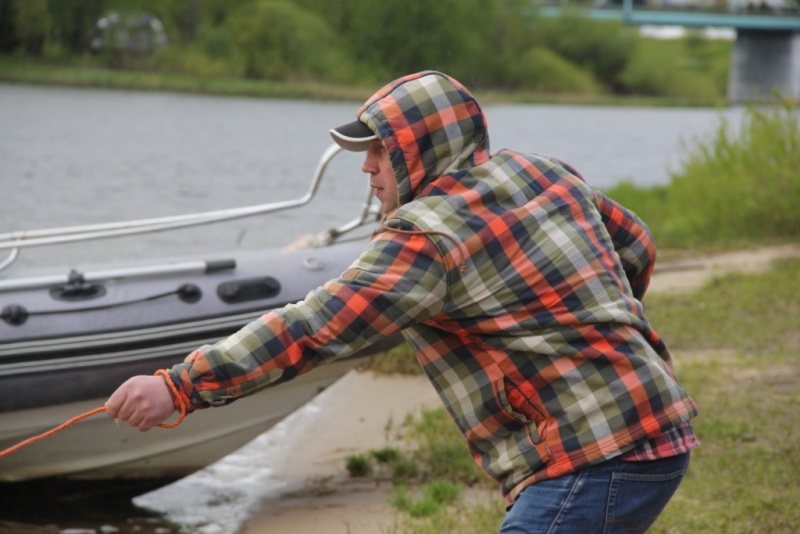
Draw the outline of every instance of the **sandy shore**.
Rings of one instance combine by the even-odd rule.
[[[291,532],[295,534],[369,533],[382,532],[393,522],[394,511],[386,502],[391,486],[387,481],[376,487],[376,482],[350,478],[345,468],[346,457],[391,445],[399,447],[398,429],[408,414],[439,405],[439,399],[424,376],[381,376],[369,371],[353,371],[337,382],[336,395],[327,396],[327,402],[314,422],[314,436],[296,436],[290,447],[292,452],[274,474],[289,483],[279,497],[264,501],[258,512],[240,531],[246,534],[258,534],[270,532]]]
[[[395,520],[395,511],[386,503],[391,484],[378,485],[350,478],[345,470],[345,459],[350,455],[367,452],[390,444],[402,446],[396,439],[396,432],[386,431],[387,425],[396,427],[408,413],[440,405],[437,397],[424,377],[394,377],[378,376],[370,372],[353,372],[342,378],[342,387],[330,396],[318,419],[313,437],[296,438],[296,443],[291,444],[292,456],[280,470],[280,474],[289,484],[278,497],[266,500],[240,530],[241,534],[258,534],[291,532],[295,534],[353,534],[390,532]],[[701,257],[697,257],[665,264],[656,270],[650,288],[652,292],[693,290],[712,277],[735,271],[756,272],[768,269],[774,259],[800,255],[800,245],[787,245]]]

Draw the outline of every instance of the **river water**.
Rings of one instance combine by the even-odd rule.
[[[90,89],[76,89],[0,84],[0,233],[217,210],[296,198],[304,194],[321,154],[331,143],[328,128],[352,120],[356,103],[309,102]],[[594,185],[603,189],[626,179],[642,186],[668,183],[671,169],[679,168],[685,145],[712,135],[723,115],[734,127],[742,117],[742,109],[627,108],[532,105],[490,105],[486,106],[493,149],[510,148],[549,154],[570,162]],[[366,196],[366,178],[360,171],[360,155],[342,153],[335,158],[317,197],[308,207],[291,212],[164,234],[24,251],[12,270],[56,262],[74,267],[80,264],[281,245],[299,235],[317,232],[353,218]],[[0,492],[0,530],[4,519],[54,525],[62,532],[178,532],[168,520],[179,521],[190,531],[227,532],[252,503],[269,495],[270,488],[250,488],[255,495],[232,497],[225,510],[198,517],[162,515],[161,511],[186,506],[184,491],[158,492],[157,499],[139,498],[136,502],[157,512],[131,506],[130,497],[145,490],[138,487],[112,493],[107,489],[79,488],[76,497],[42,485]],[[224,487],[224,468],[198,479],[197,485]],[[270,459],[263,447],[252,448],[243,464],[269,463]],[[9,505],[9,494],[31,493],[28,503]],[[293,428],[282,425],[274,432],[291,432]]]
[[[181,94],[57,88],[0,84],[0,233],[215,210],[296,198],[304,193],[321,154],[331,144],[328,128],[353,119],[355,104],[185,95]],[[713,133],[723,112],[734,124],[742,110],[621,108],[530,105],[494,105],[486,107],[493,149],[511,148],[548,154],[570,162],[594,185],[604,188],[626,179],[641,185],[666,183],[682,155],[681,144]],[[61,263],[102,261],[235,248],[254,248],[284,244],[289,236],[318,231],[351,218],[366,196],[366,178],[360,171],[360,155],[340,153],[330,167],[330,179],[322,184],[318,200],[295,212],[283,212],[277,217],[240,220],[216,226],[158,235],[146,240],[134,238],[56,249],[27,249],[18,262],[18,269],[57,258]]]

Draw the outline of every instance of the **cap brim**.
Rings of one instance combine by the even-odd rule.
[[[371,141],[377,139],[377,136],[367,125],[360,121],[354,121],[330,130],[329,132],[334,141],[343,148],[350,151],[359,152],[367,150]]]

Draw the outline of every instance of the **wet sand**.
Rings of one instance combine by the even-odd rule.
[[[406,416],[441,404],[425,376],[382,376],[369,371],[352,371],[337,383],[335,395],[329,395],[321,416],[316,419],[313,436],[296,436],[290,447],[292,451],[282,466],[276,467],[275,475],[289,482],[277,498],[271,498],[262,503],[258,511],[239,531],[245,534],[258,534],[272,532],[291,532],[295,534],[371,533],[384,532],[393,524],[395,511],[386,503],[392,483],[350,477],[346,469],[346,457],[391,445],[398,448],[404,446],[398,432]]]

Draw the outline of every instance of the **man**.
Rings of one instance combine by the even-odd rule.
[[[680,483],[697,442],[689,423],[697,408],[674,377],[667,347],[645,318],[642,302],[654,264],[655,247],[647,227],[632,213],[591,188],[572,167],[552,158],[504,150],[490,156],[486,119],[476,100],[459,82],[439,72],[425,71],[397,79],[373,95],[356,113],[358,120],[331,131],[334,140],[348,150],[367,151],[363,165],[386,216],[350,269],[298,303],[267,314],[216,345],[199,348],[162,377],[133,377],[107,401],[109,414],[145,431],[167,418],[181,401],[195,408],[223,405],[260,388],[284,382],[331,358],[346,356],[383,337],[402,331],[481,468],[499,483],[510,508],[500,532],[644,532],[654,521]],[[173,399],[165,381],[171,380],[180,399]]]

